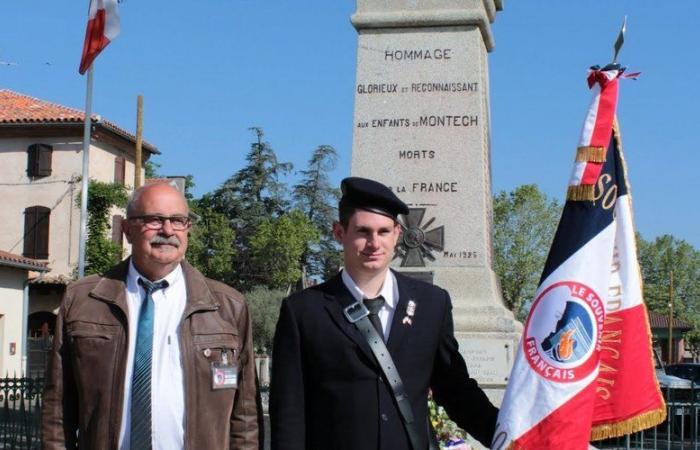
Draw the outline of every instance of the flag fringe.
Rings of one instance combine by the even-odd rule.
[[[661,407],[638,415],[617,423],[609,424],[602,424],[591,427],[591,440],[593,441],[622,436],[653,427],[665,421],[667,417],[666,405],[664,401],[659,387],[658,380],[654,376],[657,395],[660,401]],[[627,168],[623,150],[622,141],[619,124],[616,115],[613,120],[613,137],[616,141],[618,152],[622,165],[622,169],[627,175]],[[650,330],[648,311],[645,302],[641,302],[644,309],[644,319],[646,323],[646,331],[649,348],[652,348],[652,336]],[[632,210],[631,195],[631,190],[627,176],[625,178],[628,200]],[[639,276],[640,283],[643,283],[643,279],[640,266],[636,265]],[[634,249],[634,253],[638,254],[635,241],[633,241]],[[653,353],[650,351],[652,360],[650,365],[654,366]],[[643,293],[643,285],[640,284],[639,289]]]
[[[665,407],[646,412],[621,422],[609,424],[605,424],[593,426],[591,430],[591,441],[596,441],[630,434],[653,427],[663,422],[666,418],[667,413]]]
[[[582,147],[578,147],[576,155],[576,161],[581,162],[589,162],[602,163],[606,161],[606,148],[603,147],[586,146]]]
[[[578,201],[593,201],[595,197],[594,185],[574,185],[568,186],[567,193],[567,200]]]

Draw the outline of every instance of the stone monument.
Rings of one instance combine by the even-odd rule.
[[[397,269],[441,286],[450,292],[454,306],[455,333],[470,371],[494,402],[500,403],[522,327],[503,305],[499,284],[492,268],[492,201],[490,168],[488,52],[494,47],[491,25],[502,5],[500,0],[357,0],[357,10],[351,21],[359,33],[351,174],[379,180],[392,188],[410,207],[393,265]]]

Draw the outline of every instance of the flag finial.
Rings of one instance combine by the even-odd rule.
[[[618,55],[624,43],[624,35],[626,31],[626,25],[627,17],[625,14],[621,28],[614,44],[614,54],[612,64],[616,64],[617,62]]]

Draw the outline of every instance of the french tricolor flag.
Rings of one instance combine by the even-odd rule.
[[[637,259],[630,193],[620,136],[615,117],[619,82],[623,71],[617,64],[601,69],[593,67],[587,79],[594,94],[584,125],[562,215],[523,333],[500,412],[492,450],[584,450],[589,448],[589,441],[624,435],[653,426],[665,420],[666,410],[652,364],[650,331],[642,295],[641,277]]]
[[[84,74],[88,69],[99,54],[112,40],[118,36],[120,29],[120,23],[117,6],[118,0],[90,0],[88,19],[84,44],[79,70],[79,74]]]

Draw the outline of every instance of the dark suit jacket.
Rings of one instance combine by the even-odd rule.
[[[382,379],[381,372],[364,337],[343,316],[343,308],[355,301],[338,275],[327,282],[292,295],[283,302],[274,341],[270,404],[272,450],[332,449],[337,450],[405,450],[411,448],[389,386]],[[395,273],[399,292],[399,301],[396,307],[387,346],[401,376],[411,403],[421,441],[421,450],[428,449],[427,396],[430,387],[437,403],[443,406],[454,421],[483,443],[488,446],[494,433],[497,411],[474,380],[470,378],[454,337],[451,302],[448,293],[441,288]],[[411,326],[403,323],[409,299],[417,304]]]

